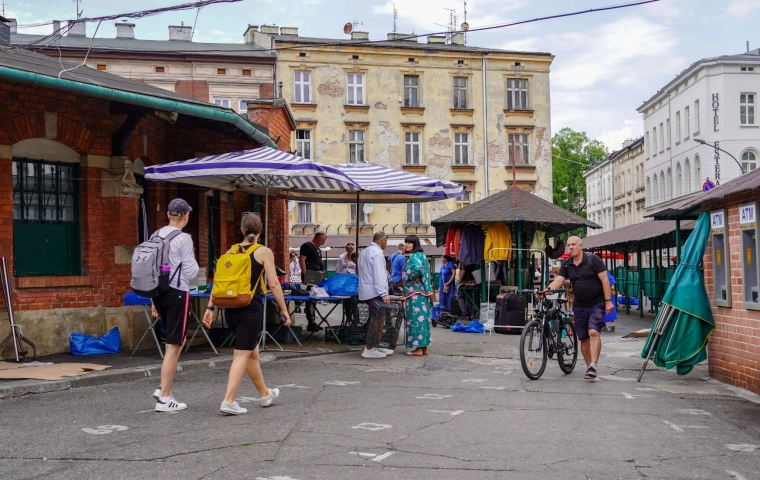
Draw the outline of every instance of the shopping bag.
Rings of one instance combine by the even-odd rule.
[[[118,353],[120,349],[120,333],[118,327],[114,327],[107,333],[100,337],[93,337],[77,332],[72,333],[69,340],[71,354],[80,356],[106,354]]]

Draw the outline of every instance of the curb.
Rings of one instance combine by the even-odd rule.
[[[23,380],[11,382],[0,385],[0,400],[31,394],[47,393],[85,387],[95,386],[139,380],[148,377],[160,377],[161,364],[153,364],[136,367],[99,371],[76,377],[53,381]],[[212,369],[228,369],[232,362],[233,355],[223,355],[210,360],[190,360],[178,363],[177,373],[206,371]],[[274,354],[266,353],[260,354],[260,363],[266,363],[280,359],[299,358],[328,354],[324,352],[314,352],[314,354],[301,354],[294,356],[289,355],[280,357]]]

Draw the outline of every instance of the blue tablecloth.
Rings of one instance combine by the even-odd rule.
[[[138,295],[133,292],[128,292],[124,297],[124,305],[126,306],[147,305],[151,305],[151,299],[144,297]],[[210,298],[210,293],[190,293],[191,298]]]

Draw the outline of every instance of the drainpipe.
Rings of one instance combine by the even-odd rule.
[[[267,135],[256,128],[237,114],[211,105],[197,104],[120,90],[63,79],[15,69],[0,65],[0,79],[36,87],[45,88],[130,104],[163,111],[170,112],[227,123],[232,125],[239,129],[249,138],[262,145],[277,149],[276,143]]]
[[[487,128],[488,117],[487,94],[487,65],[486,56],[489,52],[484,52],[482,58],[483,95],[483,117],[484,115],[483,124],[484,148],[484,181],[485,193],[484,198],[489,197],[489,174],[488,151],[488,133]]]

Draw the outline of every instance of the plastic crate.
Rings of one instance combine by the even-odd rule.
[[[405,312],[402,303],[393,301],[388,304],[384,304],[377,311],[380,316],[384,313],[385,318],[384,322],[376,321],[369,319],[368,323],[367,340],[367,344],[374,348],[383,348],[393,350],[396,348],[401,327],[405,319]],[[382,328],[382,332],[377,332],[378,328]],[[379,338],[379,341],[373,341],[374,338]]]
[[[348,301],[345,305],[346,323],[345,334],[346,342],[350,345],[357,345],[364,344],[367,335],[369,312],[367,303],[359,303],[356,301]]]

